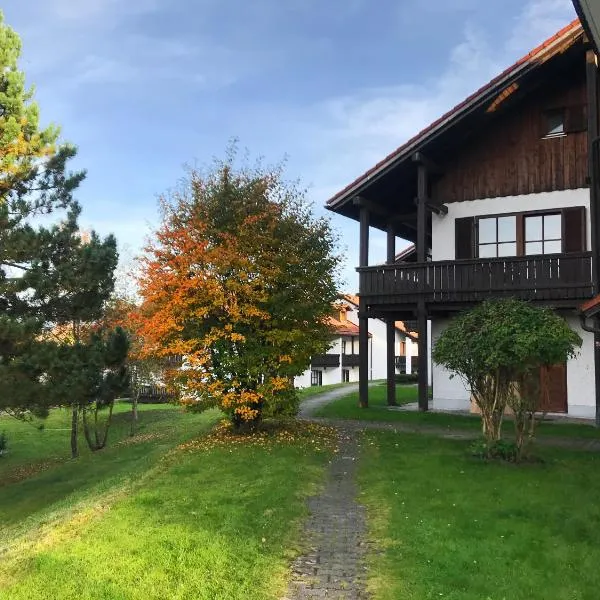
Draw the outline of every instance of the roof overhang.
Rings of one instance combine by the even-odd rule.
[[[600,0],[573,0],[574,6],[585,30],[588,37],[592,42],[598,54],[600,50]]]
[[[413,159],[418,152],[435,161],[437,153],[443,156],[448,150],[450,137],[454,136],[457,140],[468,131],[476,131],[489,119],[494,117],[498,105],[504,106],[526,92],[527,85],[541,77],[538,73],[539,68],[557,55],[566,53],[576,42],[583,38],[584,32],[579,20],[575,20],[488,83],[408,141],[335,195],[326,204],[326,209],[359,221],[359,206],[354,200],[358,197],[364,198],[372,204],[382,202],[386,205],[379,215],[371,210],[371,226],[382,229],[388,227],[390,207],[399,216],[406,215],[407,221],[397,217],[396,235],[413,242],[416,236],[416,224],[410,222],[409,218],[414,219],[417,173],[416,163]]]

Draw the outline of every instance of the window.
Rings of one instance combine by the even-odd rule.
[[[347,353],[347,340],[342,340],[341,347],[341,353],[344,355],[348,354]]]
[[[493,217],[481,218],[478,222],[478,256],[484,258],[514,256],[517,254],[517,223],[516,216],[511,216]]]
[[[555,109],[544,112],[544,124],[543,137],[555,137],[565,135],[566,131],[565,120],[565,109]]]
[[[350,371],[347,369],[343,369],[342,372],[342,382],[345,383],[349,383],[350,379]]]
[[[524,220],[524,255],[536,255],[561,253],[562,249],[562,220],[560,214],[546,214],[534,216],[526,216]]]
[[[312,370],[311,373],[311,386],[322,386],[322,371],[318,370]]]
[[[571,206],[547,211],[534,211],[495,216],[463,217],[455,220],[455,256],[456,260],[518,256],[527,256],[562,253],[567,254],[585,252],[587,247],[586,240],[586,208],[582,206]]]
[[[400,356],[406,356],[406,340],[405,342],[404,340],[400,342]]]
[[[541,136],[546,139],[550,138],[561,137],[565,135],[578,132],[582,132],[587,130],[587,113],[585,105],[572,105],[570,106],[553,108],[545,111],[542,115],[542,129]]]

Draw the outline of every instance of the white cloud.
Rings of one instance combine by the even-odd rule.
[[[506,50],[511,53],[524,54],[528,52],[536,45],[566,25],[576,17],[571,0],[530,0],[525,5],[520,15],[516,18],[513,33],[507,44]]]

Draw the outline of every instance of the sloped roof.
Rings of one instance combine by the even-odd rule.
[[[411,244],[408,246],[403,250],[396,254],[395,259],[396,262],[400,262],[405,260],[411,256],[416,252],[416,248],[414,244]]]
[[[326,207],[333,210],[338,205],[343,203],[361,187],[377,175],[387,170],[395,164],[411,156],[441,131],[449,127],[457,120],[487,98],[490,94],[503,92],[504,88],[530,69],[535,67],[545,62],[554,55],[575,43],[584,33],[580,20],[576,19],[542,43],[442,116],[421,131],[360,176],[326,202]]]
[[[587,317],[590,317],[600,312],[600,295],[598,295],[593,298],[587,301],[580,306],[579,309],[582,314]]]
[[[350,335],[357,336],[359,333],[359,327],[353,323],[349,321],[343,322],[333,317],[328,317],[328,323],[333,332],[339,335]]]

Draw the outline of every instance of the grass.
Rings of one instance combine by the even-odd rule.
[[[8,453],[0,459],[0,487],[20,467],[24,467],[29,472],[35,471],[36,467],[43,468],[51,464],[70,459],[70,435],[71,415],[69,409],[54,409],[47,419],[37,419],[30,424],[5,416],[0,416],[0,431],[5,432],[8,438]],[[141,432],[153,431],[156,427],[160,428],[166,419],[179,421],[184,413],[170,405],[162,404],[158,405],[141,405]],[[130,424],[129,418],[131,407],[127,402],[117,402],[115,406],[113,423],[109,435],[109,445],[122,440],[128,436]],[[86,458],[90,453],[82,433],[79,440],[81,456]],[[192,424],[193,420],[186,417],[186,422]]]
[[[303,388],[298,391],[298,395],[301,401],[332,390],[349,386],[354,385],[347,383],[339,383],[337,384],[332,384],[324,386],[314,386]]]
[[[68,412],[61,410],[52,411],[45,430],[40,431],[26,424],[3,418],[2,427],[9,432],[9,454],[0,459],[0,546],[20,531],[62,516],[74,506],[134,481],[155,464],[165,453],[178,444],[206,430],[218,420],[220,414],[214,411],[201,415],[187,413],[176,407],[167,405],[144,405],[140,407],[140,420],[137,437],[128,438],[129,422],[126,405],[120,405],[111,431],[108,448],[93,455],[86,449],[84,440],[80,440],[81,456],[75,460],[70,460],[68,421]]]
[[[597,541],[600,536],[600,479],[597,475],[600,464],[600,455],[545,449],[545,463],[518,467],[507,464],[479,462],[467,456],[465,443],[409,434],[370,432],[363,437],[359,477],[363,502],[367,505],[371,538],[385,551],[370,560],[370,584],[376,600],[429,600],[443,598],[447,600],[594,600],[598,598],[600,549]]]
[[[316,412],[315,416],[331,418],[384,421],[397,419],[399,413],[388,410],[387,401],[387,384],[383,383],[369,387],[369,409],[360,409],[358,391],[333,401],[322,407]],[[398,406],[417,401],[417,388],[413,385],[396,385],[396,399]]]
[[[126,437],[127,417],[121,413],[118,417],[111,447],[94,455],[86,454],[79,459],[53,462],[46,468],[0,488],[0,598],[31,600],[50,598],[94,600],[241,598],[249,600],[278,597],[284,592],[288,565],[298,544],[299,524],[305,514],[305,498],[319,486],[331,449],[312,429],[304,437],[286,433],[276,444],[267,435],[251,445],[237,441],[218,443],[205,434],[220,417],[216,411],[202,415],[187,414],[173,407],[142,407],[140,433],[132,440]],[[47,435],[52,431],[20,430],[21,424],[11,424],[12,469],[19,469],[27,457],[42,460],[38,452],[48,448],[48,456],[63,457],[68,450],[68,431],[51,433],[59,438],[42,443],[34,437]],[[49,424],[61,424],[66,415],[52,414]],[[30,432],[32,445],[26,449],[21,433]]]
[[[418,425],[442,428],[450,430],[466,430],[475,432],[481,429],[480,419],[477,415],[455,414],[433,412],[423,413],[415,411],[397,411],[388,409],[385,385],[369,388],[369,408],[365,409],[360,407],[358,393],[353,393],[334,400],[316,411],[314,416],[335,419],[346,419],[366,421],[395,422],[410,425]],[[600,430],[594,427],[592,423],[561,423],[556,421],[542,423],[537,429],[537,435],[552,437],[567,437],[593,439],[600,438]],[[397,386],[396,393],[398,404],[405,404],[417,401],[417,386]],[[503,431],[510,435],[513,430],[513,423],[508,417],[503,424]]]

